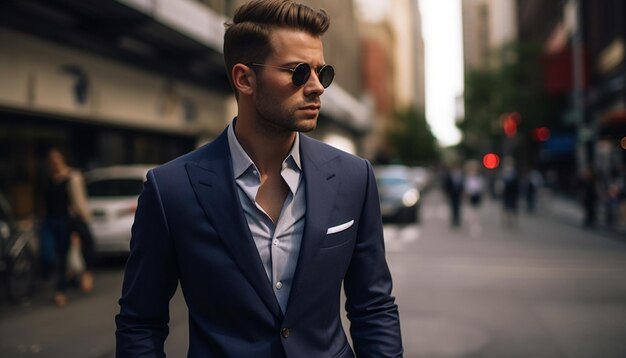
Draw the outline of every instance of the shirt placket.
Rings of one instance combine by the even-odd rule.
[[[271,251],[272,273],[272,284],[274,291],[283,311],[284,312],[288,297],[288,284],[289,278],[284,276],[288,258],[288,252],[290,236],[288,235],[282,235],[285,229],[285,221],[283,217],[283,210],[290,205],[293,200],[293,195],[290,191],[285,201],[280,215],[271,239]]]

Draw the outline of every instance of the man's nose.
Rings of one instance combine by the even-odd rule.
[[[314,70],[310,71],[312,72],[307,81],[304,85],[304,89],[305,95],[315,94],[319,96],[323,94],[325,89],[323,85],[321,83],[318,75]]]

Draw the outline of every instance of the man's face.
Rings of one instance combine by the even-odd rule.
[[[264,129],[276,132],[291,132],[295,131],[306,132],[313,130],[316,126],[321,103],[320,96],[324,92],[324,88],[320,83],[316,73],[312,70],[310,77],[304,85],[297,87],[292,83],[292,71],[270,67],[262,67],[257,72],[257,83],[254,98],[258,122]],[[293,68],[299,63],[307,63],[314,69],[324,65],[323,46],[320,37],[313,36],[305,32],[289,29],[277,29],[272,32],[270,40],[273,51],[263,64],[267,65]]]

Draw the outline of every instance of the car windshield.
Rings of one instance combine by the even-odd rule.
[[[88,196],[93,197],[108,197],[131,196],[136,196],[140,194],[143,188],[143,181],[138,179],[109,179],[105,180],[100,180],[91,182],[87,184],[87,188]]]

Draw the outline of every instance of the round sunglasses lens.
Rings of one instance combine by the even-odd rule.
[[[311,69],[309,65],[305,63],[301,63],[296,66],[293,71],[292,77],[292,81],[294,85],[298,87],[304,85],[307,81],[308,80],[310,75]]]
[[[334,78],[335,73],[333,67],[329,65],[324,65],[320,70],[318,75],[320,82],[324,88],[327,88],[332,82]]]

